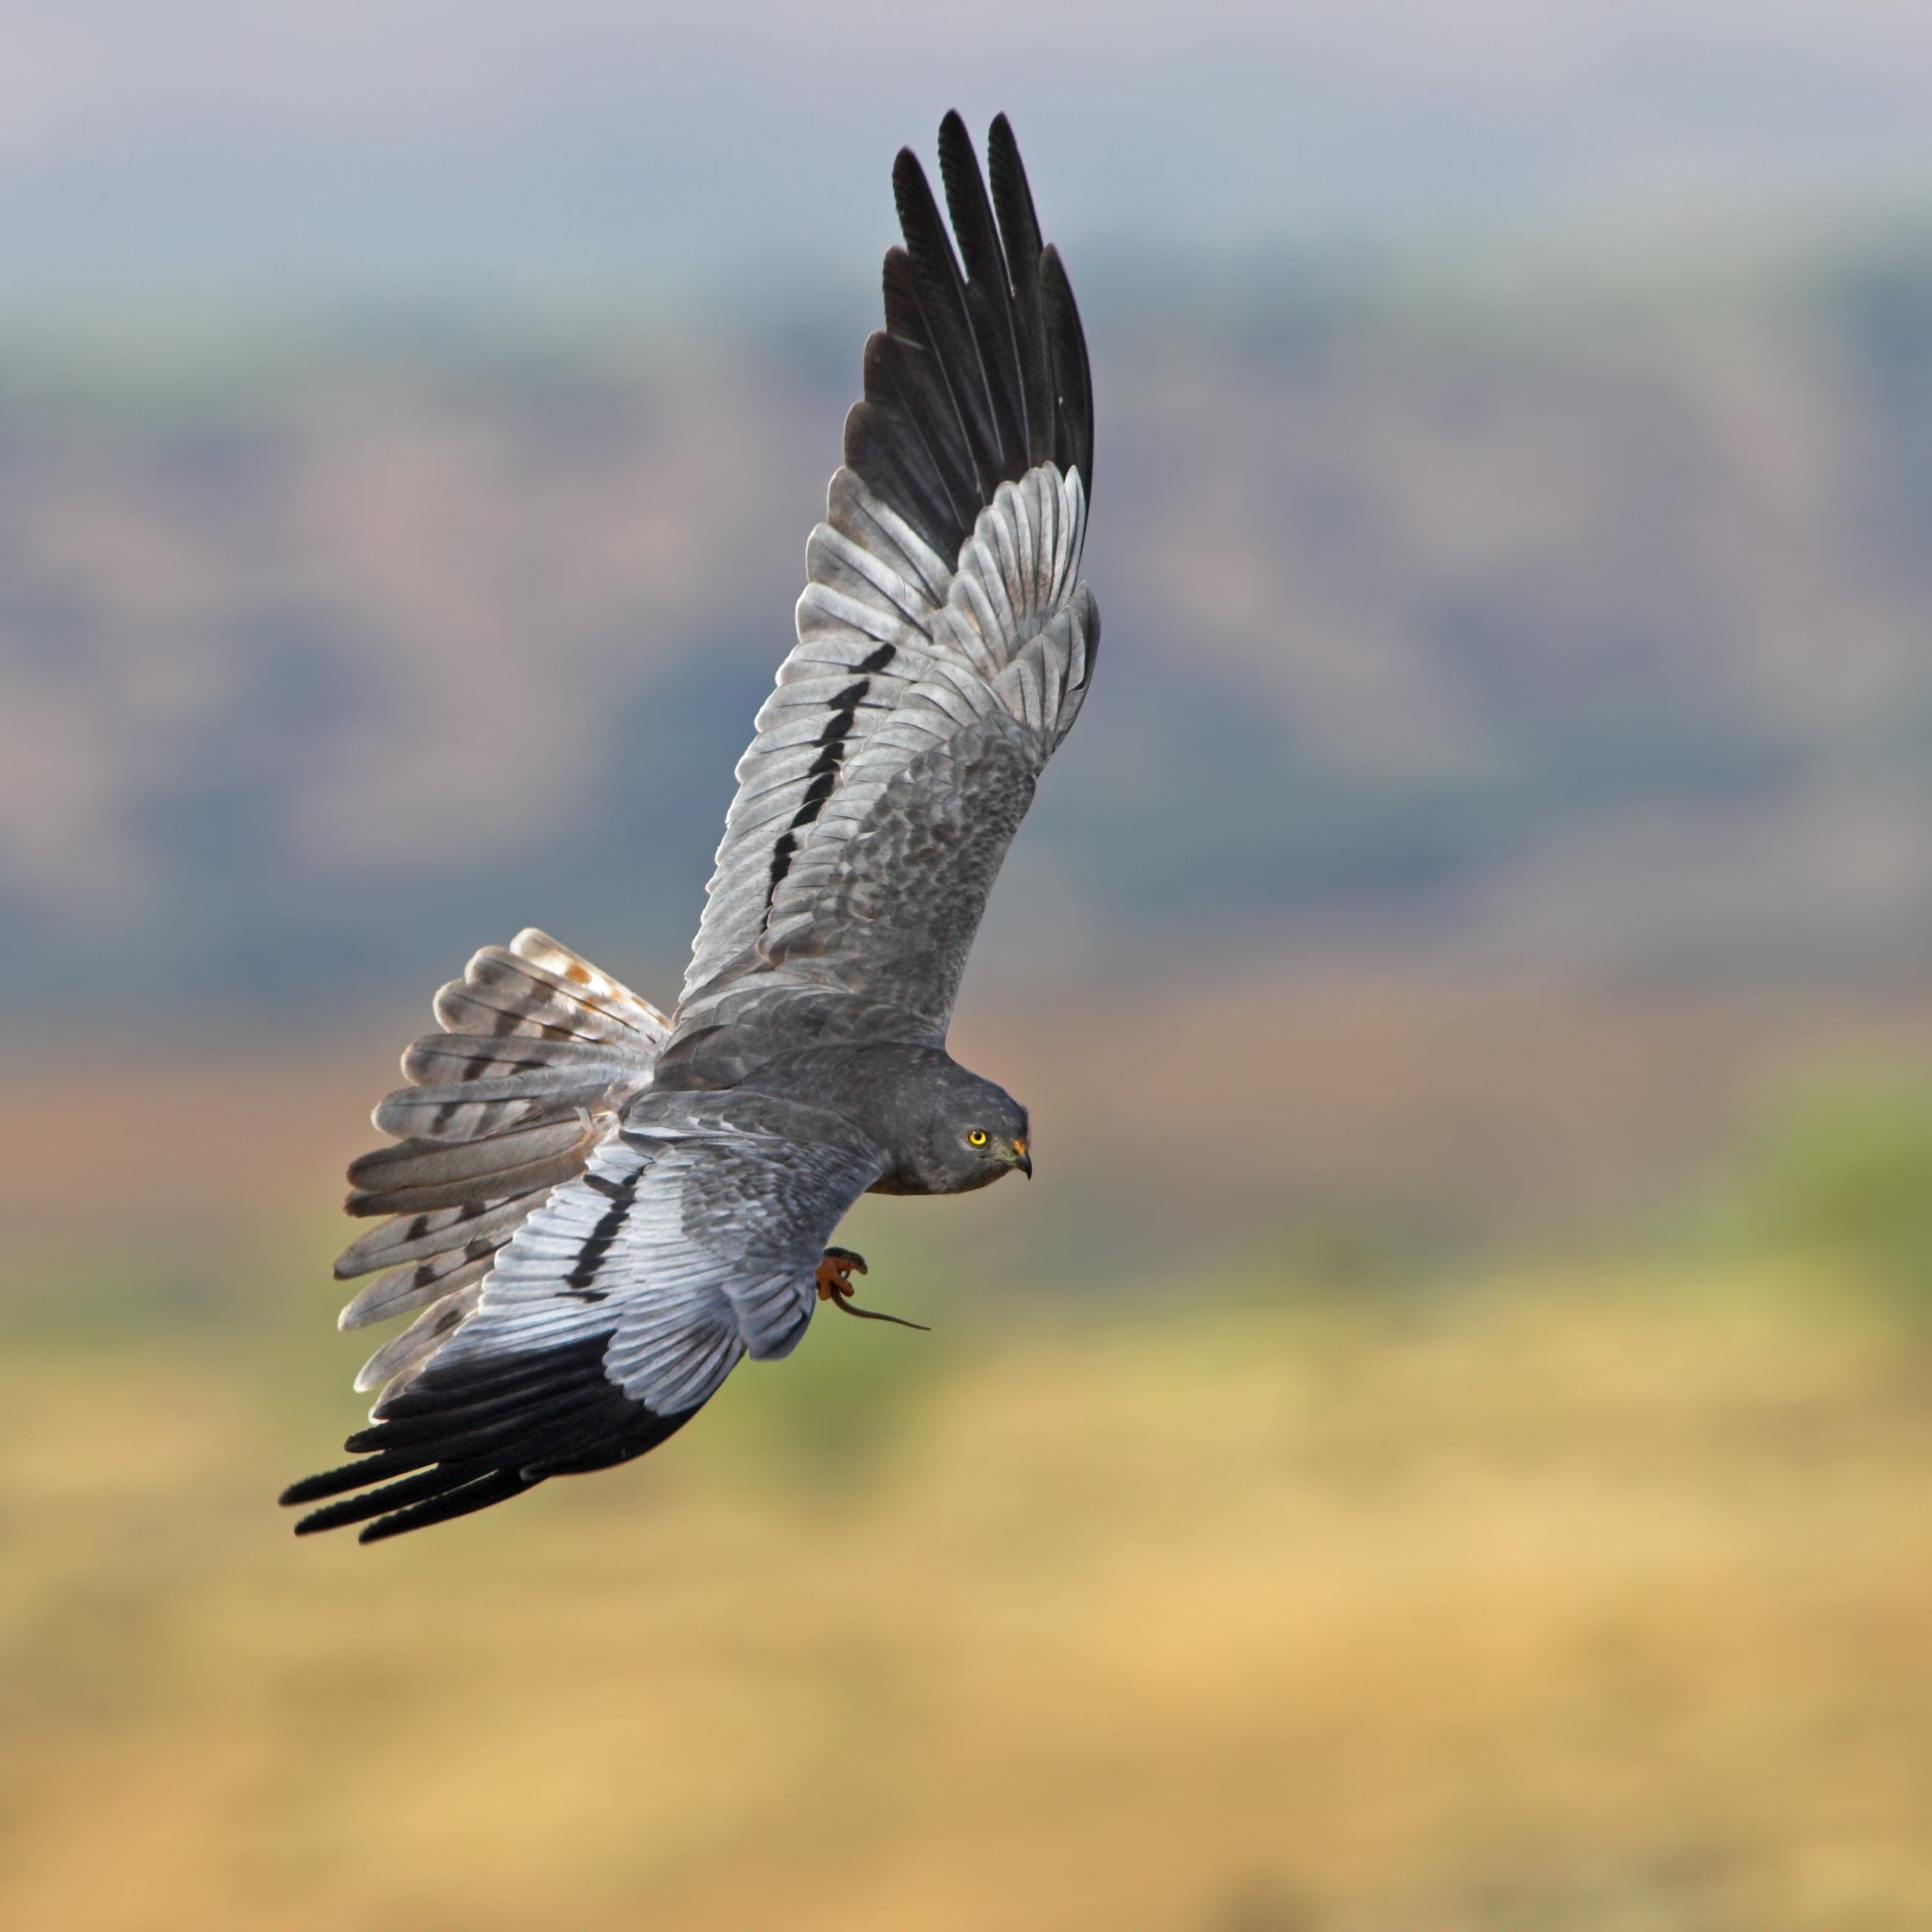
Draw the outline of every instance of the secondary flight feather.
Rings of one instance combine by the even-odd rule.
[[[392,1142],[351,1166],[349,1212],[382,1220],[338,1259],[339,1279],[374,1276],[342,1311],[344,1328],[413,1316],[365,1363],[356,1386],[381,1392],[346,1464],[291,1485],[298,1534],[357,1523],[370,1541],[487,1508],[555,1476],[610,1467],[656,1447],[698,1412],[740,1359],[788,1354],[823,1299],[849,1310],[857,1256],[826,1244],[862,1192],[964,1192],[1031,1166],[1024,1108],[951,1059],[944,1041],[962,970],[994,877],[1045,766],[1084,702],[1100,639],[1098,610],[1079,573],[1094,460],[1091,383],[1078,311],[1058,252],[1043,242],[1017,144],[1004,116],[992,122],[983,175],[962,122],[949,114],[938,140],[945,217],[916,156],[902,150],[892,176],[903,240],[884,264],[885,327],[869,338],[824,520],[812,532],[794,646],[754,722],[680,1001],[670,1016],[534,928],[479,952],[434,1001],[438,1027],[404,1054],[406,1082],[374,1110]]]

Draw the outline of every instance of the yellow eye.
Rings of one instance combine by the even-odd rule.
[[[982,1148],[987,1144],[988,1139],[988,1132],[981,1130],[975,1129],[969,1132],[968,1136],[968,1144],[975,1148]]]

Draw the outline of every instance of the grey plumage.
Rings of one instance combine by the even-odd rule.
[[[480,952],[435,1000],[440,1030],[413,1042],[374,1123],[395,1140],[351,1166],[351,1214],[392,1217],[344,1251],[337,1276],[378,1275],[342,1311],[345,1328],[414,1313],[356,1378],[381,1393],[348,1465],[291,1486],[284,1502],[320,1503],[298,1531],[362,1522],[368,1540],[490,1505],[554,1475],[608,1466],[654,1448],[702,1406],[740,1358],[782,1357],[797,1344],[818,1298],[824,1244],[862,1192],[964,1192],[1030,1163],[1025,1110],[945,1053],[950,1012],[988,893],[1042,771],[1084,703],[1100,639],[1096,606],[1078,574],[1092,478],[1092,399],[1082,326],[1057,253],[1043,244],[1011,129],[993,123],[990,192],[957,115],[940,128],[941,173],[958,254],[918,161],[902,151],[892,179],[906,244],[886,258],[886,329],[871,338],[825,519],[811,536],[796,635],[744,758],[677,1010],[671,1018],[535,930]]]

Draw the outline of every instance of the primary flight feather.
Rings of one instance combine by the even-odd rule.
[[[822,1298],[847,1309],[856,1256],[826,1244],[862,1192],[958,1193],[1030,1166],[1026,1110],[946,1053],[950,1013],[988,892],[1042,770],[1083,703],[1099,642],[1098,610],[1079,572],[1092,472],[1091,385],[1078,313],[1057,251],[1042,243],[1019,152],[1004,116],[992,124],[986,176],[956,113],[941,124],[938,154],[951,235],[916,158],[902,150],[892,177],[904,243],[885,258],[885,328],[871,336],[824,520],[812,533],[794,646],[754,724],[678,1006],[670,1016],[537,931],[479,952],[434,1003],[440,1030],[413,1043],[374,1123],[396,1140],[351,1166],[350,1214],[388,1217],[338,1259],[338,1278],[376,1276],[342,1311],[344,1328],[415,1316],[367,1361],[356,1385],[381,1392],[348,1464],[291,1485],[300,1533],[360,1522],[369,1541],[487,1508],[555,1475],[609,1467],[655,1448],[696,1413],[740,1359],[788,1354]]]

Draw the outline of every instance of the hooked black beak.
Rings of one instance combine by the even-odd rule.
[[[1016,1142],[1012,1164],[1029,1180],[1033,1177],[1033,1166],[1029,1153],[1024,1142]]]

